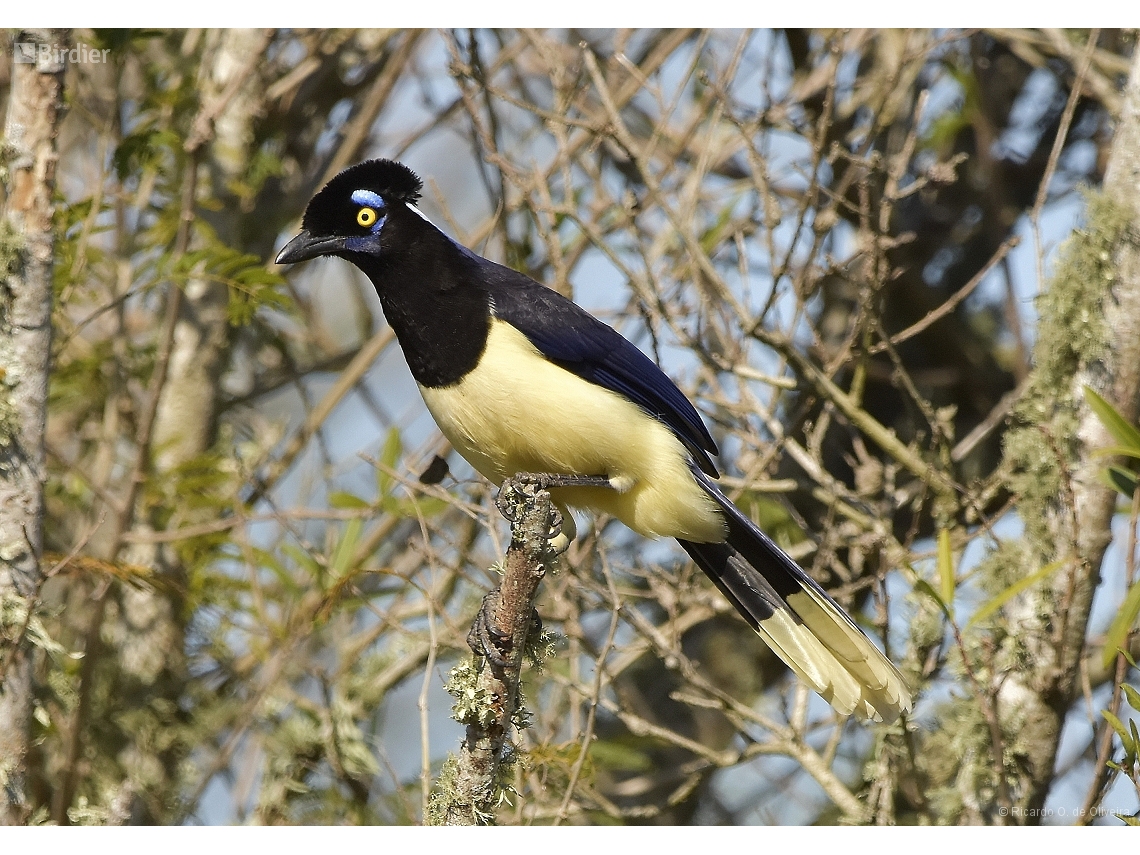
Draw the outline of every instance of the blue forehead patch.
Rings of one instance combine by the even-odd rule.
[[[384,200],[379,194],[369,190],[360,189],[352,192],[351,197],[352,201],[361,205],[382,209],[386,207]]]

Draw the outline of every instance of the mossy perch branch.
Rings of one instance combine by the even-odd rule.
[[[472,629],[471,642],[481,639],[485,654],[457,667],[452,673],[447,690],[457,697],[453,716],[468,727],[457,757],[448,757],[432,795],[427,822],[433,825],[483,825],[493,823],[494,812],[505,790],[504,781],[513,761],[513,747],[509,739],[510,726],[518,720],[520,705],[519,687],[523,657],[534,622],[534,603],[546,564],[554,554],[549,540],[559,529],[559,515],[542,484],[542,476],[520,476],[503,484],[497,505],[511,524],[511,543],[505,557],[501,586],[487,596]]]

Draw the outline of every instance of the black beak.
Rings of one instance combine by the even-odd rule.
[[[321,256],[334,254],[345,250],[345,238],[332,236],[326,237],[314,237],[307,230],[303,230],[283,247],[276,259],[277,264],[291,264]]]

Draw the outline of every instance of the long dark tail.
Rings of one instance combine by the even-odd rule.
[[[681,545],[778,656],[809,685],[840,712],[884,722],[894,721],[901,712],[911,710],[911,694],[901,674],[833,599],[719,490],[706,474],[692,466],[695,478],[725,512],[729,532],[725,543],[697,543],[680,540]]]

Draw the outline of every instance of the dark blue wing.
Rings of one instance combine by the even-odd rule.
[[[483,265],[481,280],[487,286],[493,300],[495,315],[521,331],[548,359],[580,377],[624,396],[667,425],[686,446],[701,469],[715,478],[719,474],[709,454],[717,454],[717,447],[698,413],[686,397],[652,360],[617,332],[556,292],[521,274],[470,253]]]

